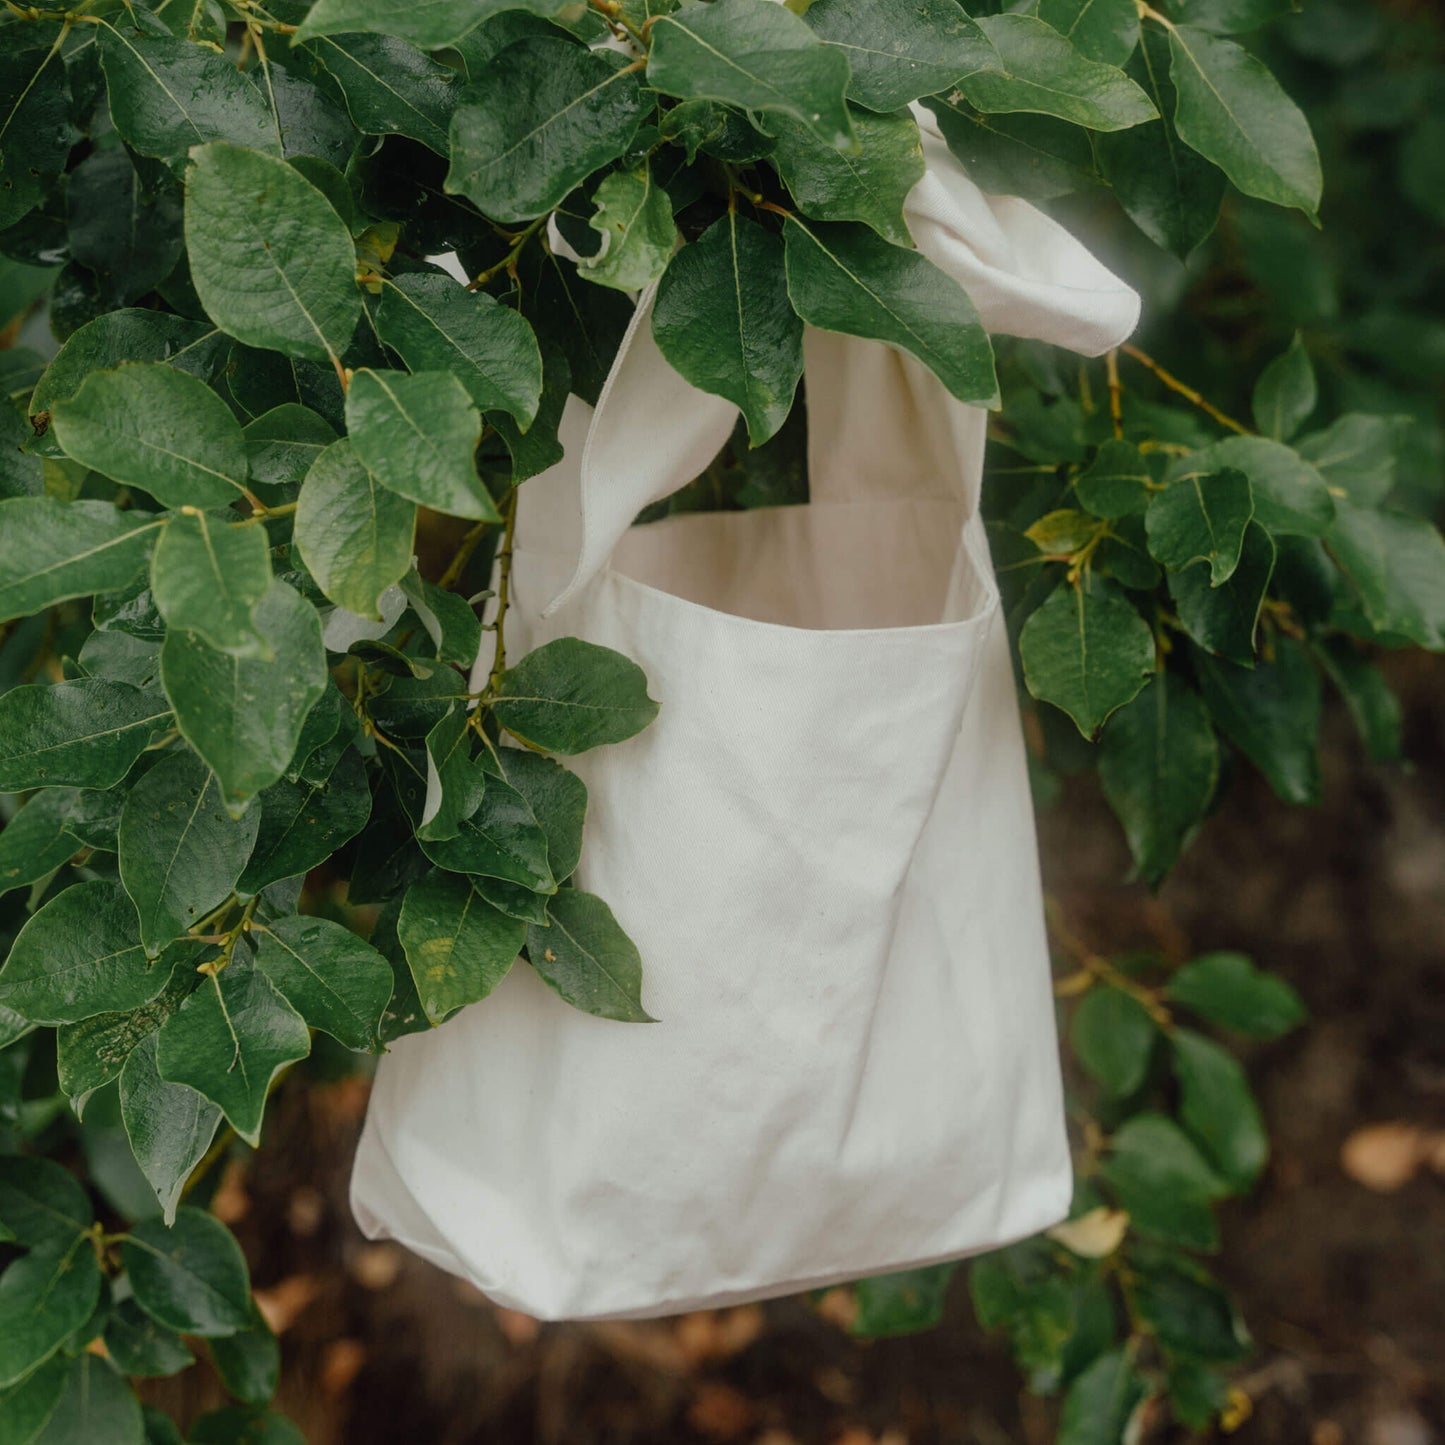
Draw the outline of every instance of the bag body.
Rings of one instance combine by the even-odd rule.
[[[579,885],[606,898],[642,953],[648,1025],[617,1024],[570,1010],[525,966],[438,1030],[397,1040],[379,1066],[352,1177],[352,1210],[369,1237],[390,1236],[506,1305],[542,1318],[640,1317],[765,1297],[964,1256],[1037,1232],[1065,1214],[1071,1190],[1033,818],[1010,660],[978,500],[987,412],[960,404],[914,359],[880,344],[808,330],[809,504],[630,525],[640,509],[700,473],[730,433],[736,409],[687,385],[656,351],[645,294],[596,411],[569,399],[561,465],[521,487],[507,640],[514,656],[562,635],[610,646],[640,662],[662,711],[643,734],[572,761],[590,793]],[[1051,221],[1020,203],[983,199],[929,133],[930,171],[909,202],[918,247],[965,282],[989,325],[1100,351],[1132,330],[1138,301]]]

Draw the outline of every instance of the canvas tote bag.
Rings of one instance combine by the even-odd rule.
[[[701,473],[730,433],[736,409],[687,385],[653,343],[645,294],[595,413],[573,397],[564,418],[565,461],[522,486],[508,640],[516,655],[559,636],[576,635],[637,659],[662,710],[642,735],[574,760],[591,793],[578,885],[605,897],[642,954],[648,1026],[599,1020],[567,1007],[525,966],[438,1030],[400,1038],[380,1062],[351,1182],[352,1210],[368,1237],[391,1237],[505,1305],[542,1318],[642,1317],[759,1298],[963,1256],[1032,1234],[1064,1216],[1071,1189],[1031,803],[1008,648],[977,501],[987,413],[958,403],[914,359],[881,344],[812,331],[805,338],[811,485],[809,504],[631,525],[640,509]],[[1097,353],[1125,338],[1137,319],[1138,299],[1053,222],[1019,200],[985,198],[965,177],[922,112],[929,171],[911,195],[908,214],[919,249],[966,286],[988,328]]]

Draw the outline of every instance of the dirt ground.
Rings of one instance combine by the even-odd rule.
[[[1358,1132],[1383,1122],[1445,1128],[1445,659],[1399,658],[1393,675],[1407,701],[1410,771],[1367,765],[1343,717],[1331,717],[1326,748],[1326,804],[1318,811],[1287,810],[1246,775],[1158,899],[1127,884],[1124,846],[1091,782],[1074,782],[1043,823],[1049,889],[1097,948],[1242,949],[1280,968],[1304,995],[1315,1021],[1295,1037],[1256,1049],[1248,1060],[1276,1143],[1272,1166],[1257,1196],[1227,1211],[1221,1272],[1239,1294],[1260,1352],[1240,1374],[1255,1413],[1232,1438],[1244,1445],[1437,1445],[1445,1440],[1445,1172],[1362,1185],[1341,1166],[1341,1149],[1351,1138],[1378,1169],[1389,1165],[1388,1137]],[[367,1244],[350,1221],[346,1176],[365,1101],[365,1085],[348,1080],[285,1090],[273,1103],[264,1152],[228,1176],[218,1203],[245,1241],[270,1312],[282,1327],[288,1365],[279,1402],[316,1445],[1049,1445],[1055,1406],[1024,1396],[1005,1350],[975,1327],[963,1290],[956,1287],[945,1327],[914,1338],[859,1344],[799,1300],[647,1325],[545,1326],[493,1308],[478,1294],[392,1246]],[[185,1417],[217,1389],[199,1370],[153,1392]]]

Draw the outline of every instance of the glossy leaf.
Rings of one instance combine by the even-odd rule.
[[[243,432],[253,485],[279,487],[299,484],[322,450],[338,438],[336,430],[319,414],[297,403],[284,403],[266,412],[244,427]]]
[[[206,1211],[187,1206],[178,1210],[173,1226],[154,1219],[137,1224],[121,1242],[120,1253],[139,1307],[160,1323],[180,1333],[223,1337],[247,1326],[250,1314],[250,1277],[239,1245],[226,1226]]]
[[[1372,509],[1337,500],[1335,522],[1325,540],[1357,591],[1366,616],[1378,631],[1399,635],[1435,652],[1445,649],[1445,540],[1428,520],[1392,509]]]
[[[1197,561],[1207,562],[1213,587],[1228,581],[1238,564],[1245,533],[1255,510],[1249,479],[1240,471],[1228,468],[1213,474],[1185,473],[1152,499],[1145,518],[1150,554],[1172,571],[1182,571]]]
[[[791,216],[785,224],[787,288],[792,304],[804,321],[823,330],[880,340],[909,351],[933,371],[956,398],[979,405],[992,405],[997,395],[992,349],[972,302],[958,284],[919,253],[891,245],[863,226],[802,222]]]
[[[523,749],[503,748],[498,753],[507,780],[525,799],[546,836],[549,867],[559,884],[571,876],[580,860],[588,798],[587,789],[581,778],[555,761]]]
[[[205,763],[192,750],[182,749],[165,756],[140,779],[126,797],[119,828],[119,868],[122,881],[139,915],[140,936],[151,957],[230,896],[252,850],[259,824],[259,811],[251,808],[239,819],[233,819],[226,809],[218,783]]]
[[[474,455],[482,433],[482,420],[463,384],[451,372],[424,372],[413,374],[365,369],[355,372],[346,400],[348,438],[353,454],[373,477],[396,494],[439,511],[475,520],[501,522],[501,516],[477,473]]]
[[[255,963],[310,1026],[325,1032],[347,1047],[361,1052],[379,1049],[377,1027],[392,992],[391,968],[377,951],[342,925],[319,917],[294,917],[253,926],[252,935],[257,941]]]
[[[50,788],[35,794],[0,830],[0,895],[29,885],[59,867],[80,850],[82,842],[66,829],[75,796],[67,790]]]
[[[1169,585],[1180,620],[1190,637],[1205,649],[1246,667],[1254,664],[1259,614],[1276,563],[1276,547],[1267,530],[1253,521],[1246,530],[1238,564],[1228,581],[1217,587],[1210,586],[1207,568],[1193,567],[1169,576]]]
[[[102,1280],[90,1239],[78,1236],[68,1242],[45,1244],[13,1260],[0,1276],[0,1374],[0,1388],[13,1386],[55,1353],[73,1332],[82,1327],[96,1306]]]
[[[47,496],[11,498],[0,502],[0,620],[28,616],[65,599],[125,587],[141,569],[163,523],[144,513],[122,512],[106,501],[61,502]]]
[[[416,829],[418,838],[444,839],[456,836],[462,823],[476,811],[484,796],[486,776],[479,760],[473,758],[471,748],[472,736],[470,715],[465,706],[456,706],[431,729],[426,738],[427,770],[425,808]]]
[[[1258,969],[1246,955],[1232,952],[1215,952],[1200,956],[1175,971],[1166,987],[1170,1003],[1190,1009],[1212,1023],[1249,1037],[1275,1039],[1293,1030],[1306,1020],[1307,1012],[1296,991],[1281,977]]]
[[[240,1136],[253,1146],[257,1143],[268,1090],[273,1078],[288,1064],[308,1055],[311,1039],[305,1022],[260,969],[237,954],[222,971],[208,975],[157,1035],[157,1068],[162,1080],[190,1086],[220,1108]]]
[[[815,33],[845,54],[851,70],[846,93],[850,99],[877,112],[891,112],[920,97],[944,91],[969,74],[998,67],[999,60],[986,36],[954,0],[815,0],[803,17]]]
[[[678,239],[670,196],[656,180],[651,167],[645,164],[637,170],[617,170],[605,176],[594,195],[595,209],[587,224],[602,238],[597,252],[579,262],[580,273],[592,282],[624,291],[640,291],[662,276]]]
[[[1109,440],[1101,445],[1094,460],[1074,481],[1075,492],[1081,505],[1096,517],[1109,519],[1144,514],[1157,485],[1141,452],[1134,444],[1121,440]]]
[[[169,626],[197,634],[215,648],[241,655],[257,655],[263,646],[253,624],[254,609],[268,589],[273,575],[266,534],[260,526],[228,523],[198,510],[169,520],[152,557],[151,585],[155,603]]]
[[[195,1357],[175,1332],[167,1329],[146,1315],[132,1299],[125,1299],[114,1311],[107,1322],[104,1337],[106,1352],[114,1364],[127,1375],[153,1378],[170,1376],[194,1363]]]
[[[1139,39],[1139,14],[1132,0],[1036,0],[1029,10],[1064,35],[1078,51],[1091,59],[1121,67],[1134,51]]]
[[[657,714],[658,704],[647,695],[645,675],[637,664],[613,650],[574,638],[559,638],[534,650],[503,674],[490,710],[498,723],[523,742],[544,751],[573,755],[603,745],[622,741],[645,729]]]
[[[326,687],[325,657],[316,609],[278,578],[258,604],[254,615],[258,631],[269,647],[270,658],[239,658],[212,648],[194,633],[169,632],[162,650],[162,679],[181,732],[217,775],[228,807],[235,809],[280,778],[293,757],[305,718]]]
[[[27,1248],[68,1245],[92,1226],[95,1214],[84,1187],[71,1172],[49,1158],[22,1156],[7,1156],[5,1170],[0,1176],[0,1223],[7,1232],[7,1239]]]
[[[1084,994],[1073,1011],[1068,1039],[1083,1069],[1112,1095],[1122,1097],[1133,1093],[1144,1081],[1158,1034],[1154,1021],[1141,1001],[1121,989],[1105,984],[1097,984]]]
[[[732,401],[744,412],[752,445],[760,445],[778,431],[791,409],[803,366],[802,324],[789,303],[783,268],[783,245],[777,236],[734,211],[716,221],[699,239],[676,253],[661,280],[652,319],[653,337],[670,364],[694,386]]]
[[[453,371],[481,411],[502,409],[526,424],[535,416],[542,386],[541,354],[530,326],[522,317],[483,294],[469,292],[450,277],[427,273],[406,274],[385,283],[375,317],[379,338],[399,355],[412,372]]]
[[[347,33],[317,37],[306,46],[336,86],[356,127],[366,134],[398,134],[413,138],[439,154],[447,154],[449,124],[460,90],[457,74],[404,40],[387,35]]]
[[[249,1405],[261,1407],[271,1400],[277,1389],[280,1367],[279,1344],[265,1317],[252,1301],[248,1326],[230,1335],[211,1338],[209,1344],[211,1355],[223,1383],[230,1394]]]
[[[61,48],[62,34],[36,26],[33,44],[16,43],[14,29],[0,61],[0,93],[11,99],[0,116],[0,228],[8,227],[28,213],[41,201],[63,169],[76,135],[70,112],[70,91]]]
[[[355,253],[349,230],[322,193],[289,164],[253,150],[215,143],[195,149],[187,174],[185,224],[192,280],[207,314],[226,332],[251,346],[278,350],[326,364],[347,348],[362,308],[355,282]]]
[[[803,214],[821,221],[861,221],[893,244],[908,248],[913,242],[903,213],[904,200],[925,171],[918,126],[906,112],[875,115],[860,111],[853,114],[858,150],[840,150],[820,138],[812,128],[788,116],[771,117],[769,123],[778,140],[770,158]]]
[[[655,1022],[641,1002],[642,966],[639,953],[602,899],[570,887],[559,892],[548,904],[549,927],[526,927],[527,954],[535,970],[558,995],[574,1007],[598,1017],[625,1022]]]
[[[119,1095],[122,1118],[134,1157],[157,1197],[165,1224],[173,1223],[186,1182],[209,1149],[222,1119],[221,1110],[193,1088],[161,1078],[157,1064],[158,1035],[150,1032],[128,1055],[120,1074]]]
[[[142,1408],[130,1386],[113,1365],[97,1354],[86,1352],[76,1356],[69,1364],[61,1397],[45,1428],[37,1438],[35,1445],[141,1445]]]
[[[1237,44],[1190,25],[1170,28],[1171,77],[1177,93],[1176,128],[1181,140],[1218,166],[1243,193],[1285,206],[1295,206],[1314,218],[1319,206],[1322,184],[1319,159],[1308,123],[1265,66]]]
[[[1064,1399],[1057,1445],[1115,1445],[1126,1437],[1127,1428],[1136,1408],[1150,1390],[1147,1382],[1135,1367],[1131,1353],[1125,1349],[1113,1349],[1099,1356],[1071,1385]]]
[[[958,1266],[954,1264],[943,1264],[871,1277],[860,1281],[854,1286],[857,1309],[851,1325],[851,1333],[863,1338],[895,1337],[934,1328],[942,1322],[949,1286]]]
[[[1230,1192],[1178,1126],[1160,1115],[1147,1113],[1132,1116],[1112,1137],[1110,1150],[1099,1173],[1116,1195],[1121,1207],[1129,1213],[1133,1227],[1146,1236],[1200,1250],[1217,1249],[1218,1229],[1211,1205]]]
[[[1069,714],[1085,736],[1092,737],[1114,711],[1134,699],[1155,670],[1155,648],[1149,626],[1113,584],[1097,578],[1081,578],[1079,585],[1058,587],[1025,623],[1018,643],[1029,693]]]
[[[1235,436],[1208,446],[1179,461],[1170,471],[1174,478],[1190,471],[1209,475],[1229,468],[1247,475],[1254,500],[1254,518],[1275,535],[1320,536],[1328,529],[1336,512],[1325,477],[1293,449],[1268,438]]]
[[[431,1023],[438,1024],[458,1008],[486,997],[505,978],[524,941],[524,927],[496,910],[477,893],[466,878],[437,869],[410,886],[402,905],[397,930],[422,1007]]]
[[[1200,1145],[1221,1177],[1239,1192],[1247,1189],[1257,1180],[1268,1158],[1269,1146],[1265,1127],[1240,1062],[1220,1045],[1192,1030],[1176,1027],[1169,1039],[1175,1076],[1179,1086],[1179,1113],[1181,1121]]]
[[[1267,436],[1287,443],[1313,412],[1318,400],[1318,389],[1313,366],[1300,334],[1296,333],[1290,347],[1270,363],[1261,373],[1254,387],[1252,407],[1256,425]]]
[[[481,71],[453,115],[450,136],[451,165],[446,182],[447,190],[467,196],[487,215],[505,223],[526,222],[553,209],[583,180],[627,149],[648,107],[637,76],[623,57],[609,51],[593,51],[561,38],[533,37],[507,48]]]
[[[170,967],[149,961],[140,941],[135,909],[120,886],[107,880],[77,883],[51,898],[26,924],[17,937],[0,974],[0,1001],[37,1023],[66,1024],[98,1014],[138,1008],[161,991],[170,977]]]
[[[983,17],[977,22],[999,57],[999,67],[961,78],[957,87],[974,108],[986,114],[1025,111],[1048,115],[1102,132],[1122,130],[1157,118],[1155,106],[1142,89],[1116,66],[1089,59],[1056,30],[1036,17],[1014,13]]]
[[[321,0],[310,10],[297,38],[351,31],[374,32],[402,36],[429,50],[451,45],[486,20],[504,10],[524,10],[537,15],[550,15],[562,9],[567,0],[421,0]]]
[[[547,837],[524,796],[507,782],[495,777],[488,779],[480,804],[460,825],[456,836],[443,840],[419,838],[423,852],[437,866],[448,871],[499,879],[541,893],[550,894],[556,891],[556,881],[549,867]]]

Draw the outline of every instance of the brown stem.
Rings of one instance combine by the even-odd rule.
[[[1174,376],[1149,355],[1133,345],[1125,344],[1119,349],[1150,370],[1166,387],[1180,395],[1202,410],[1222,426],[1241,435],[1252,435],[1251,431],[1206,400],[1197,390]]]

